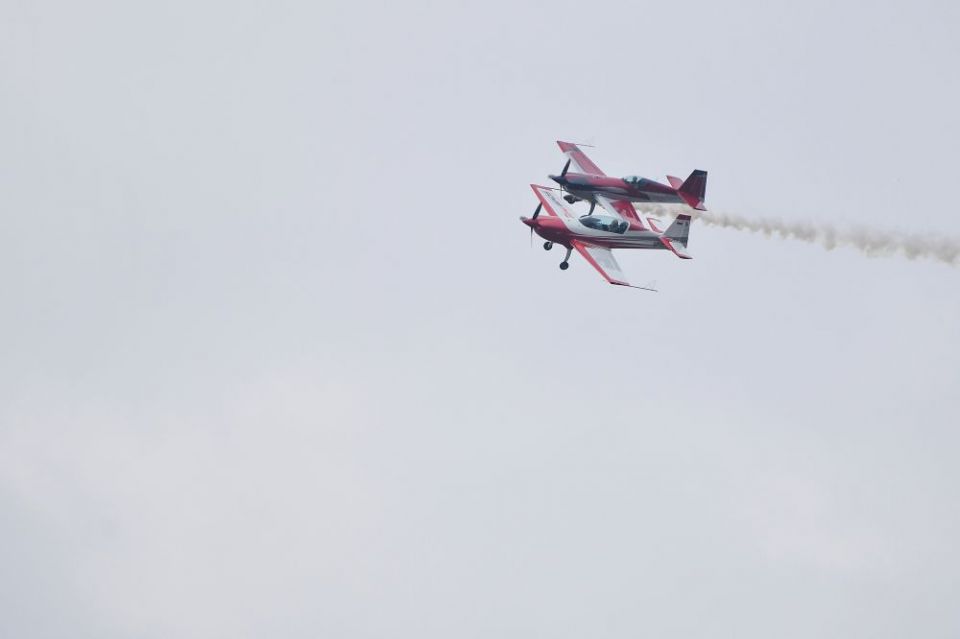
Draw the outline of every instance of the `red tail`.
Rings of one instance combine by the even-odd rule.
[[[704,204],[707,176],[707,172],[702,170],[694,170],[687,179],[681,184],[677,190],[678,195],[691,207],[698,210],[706,210]]]

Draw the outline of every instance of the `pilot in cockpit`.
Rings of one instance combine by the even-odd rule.
[[[599,215],[586,215],[579,218],[580,222],[585,226],[593,229],[622,234],[629,228],[629,224],[625,221],[611,216]]]

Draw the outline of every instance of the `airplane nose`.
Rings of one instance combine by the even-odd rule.
[[[549,175],[548,177],[552,180],[561,185],[566,183],[566,181],[565,177],[557,175]]]
[[[520,216],[520,220],[526,225],[532,228],[538,227],[538,222],[536,219],[530,218],[524,216]]]

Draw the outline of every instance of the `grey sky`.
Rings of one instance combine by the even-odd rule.
[[[6,0],[0,17],[0,635],[22,637],[798,637],[957,637],[960,526],[957,415],[960,410],[960,270],[932,262],[880,259],[694,225],[689,263],[665,254],[619,256],[625,271],[637,281],[658,280],[658,295],[609,287],[578,257],[561,273],[558,253],[532,249],[518,217],[535,207],[528,185],[563,166],[556,138],[597,144],[590,155],[611,174],[684,175],[695,167],[710,170],[706,203],[719,211],[960,235],[955,202],[960,12],[954,3],[435,3],[63,2]]]

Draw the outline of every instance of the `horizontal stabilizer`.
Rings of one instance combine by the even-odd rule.
[[[668,175],[667,179],[671,186],[675,189],[680,189],[683,184],[683,180],[677,177]]]
[[[693,256],[688,253],[685,247],[677,241],[661,235],[660,240],[666,248],[670,250],[678,257],[682,259],[692,259]]]

